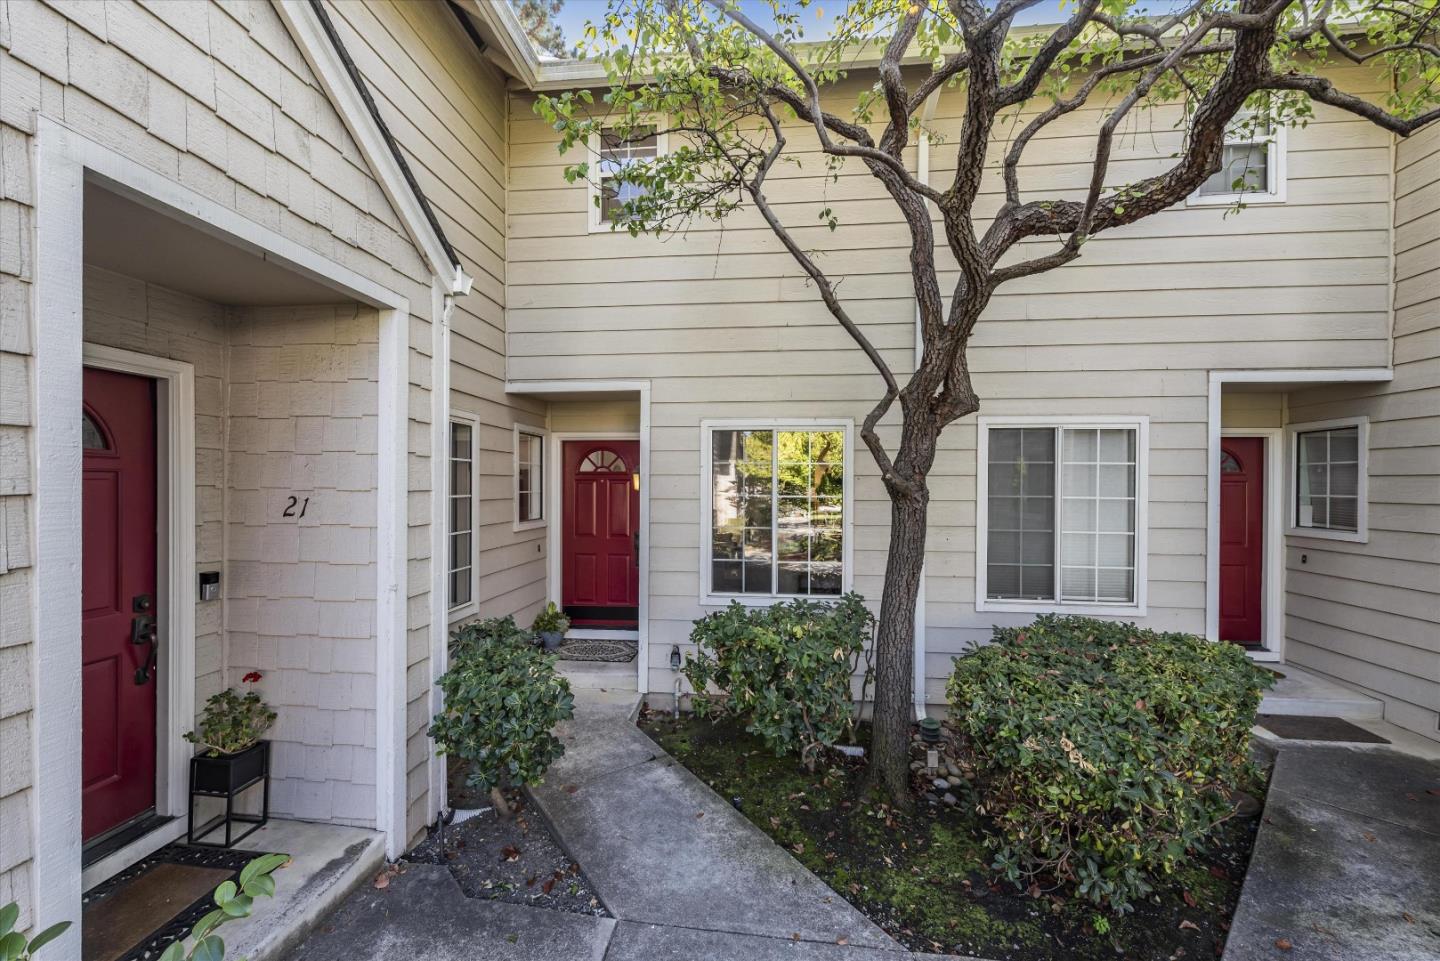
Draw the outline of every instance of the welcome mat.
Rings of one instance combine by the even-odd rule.
[[[1384,738],[1338,717],[1321,716],[1260,714],[1256,719],[1259,725],[1278,737],[1285,739],[1375,744],[1388,744],[1392,742]]]
[[[637,647],[636,641],[618,641],[595,639],[576,639],[563,641],[556,652],[562,660],[606,662],[630,662],[636,657]]]
[[[214,907],[212,893],[219,884],[237,877],[242,867],[265,852],[206,849],[173,844],[159,850],[83,895],[82,961],[153,961],[174,941],[186,936],[197,922]]]

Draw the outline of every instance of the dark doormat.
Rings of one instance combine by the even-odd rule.
[[[574,661],[631,662],[636,656],[638,644],[634,641],[603,640],[595,639],[575,639],[563,641],[557,651],[559,659]]]
[[[1278,737],[1286,739],[1375,744],[1390,744],[1390,741],[1341,718],[1324,716],[1259,714],[1257,720],[1258,724]]]
[[[214,907],[212,893],[220,883],[236,878],[243,866],[264,852],[205,849],[173,844],[159,850],[84,894],[83,898],[82,961],[154,961],[170,943],[188,934],[194,924]]]

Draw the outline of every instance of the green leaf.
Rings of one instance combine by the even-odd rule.
[[[0,938],[0,961],[16,961],[23,956],[26,946],[26,940],[19,932],[11,931]]]
[[[223,941],[217,936],[212,935],[205,938],[196,944],[191,954],[191,961],[224,961],[225,951]]]
[[[237,890],[236,884],[230,880],[226,880],[215,889],[213,897],[214,903],[219,907],[223,908],[231,899],[235,897]]]
[[[62,921],[50,926],[32,938],[27,950],[32,955],[45,945],[62,935],[71,925],[71,921]]]
[[[19,917],[19,908],[17,902],[11,902],[0,908],[0,936],[10,933]]]

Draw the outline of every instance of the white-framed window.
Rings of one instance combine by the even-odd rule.
[[[1367,514],[1368,488],[1368,419],[1363,416],[1325,421],[1295,424],[1288,427],[1291,469],[1290,535],[1363,542],[1368,539]]]
[[[1286,128],[1282,126],[1267,128],[1241,117],[1232,127],[1226,137],[1220,170],[1208,178],[1187,200],[1187,206],[1231,206],[1236,204],[1283,203],[1286,196]]]
[[[653,161],[667,152],[667,139],[658,121],[653,125],[633,131],[628,137],[622,137],[608,127],[590,134],[589,147],[592,158],[592,174],[588,179],[589,226],[591,231],[610,230],[624,203],[643,194],[644,188],[638,185],[617,183],[613,178],[619,170],[637,163]]]
[[[447,587],[448,606],[452,619],[472,612],[476,606],[476,549],[475,530],[477,421],[471,416],[452,413],[449,428],[448,514],[447,519],[448,530]]]
[[[1145,614],[1146,585],[1148,472],[1148,417],[980,417],[977,426],[977,493],[976,610],[993,611]]]
[[[835,598],[850,588],[853,550],[852,420],[703,421],[701,425],[701,604],[724,604],[735,598],[745,603],[765,604],[784,597]]]
[[[514,529],[518,531],[539,527],[545,523],[545,453],[547,433],[541,429],[518,424],[514,426],[513,463],[514,495]]]

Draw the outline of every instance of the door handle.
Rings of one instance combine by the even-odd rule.
[[[158,634],[155,616],[147,614],[141,614],[132,618],[131,644],[148,646],[142,665],[135,671],[134,680],[135,685],[143,685],[149,681],[155,670],[157,660]]]

